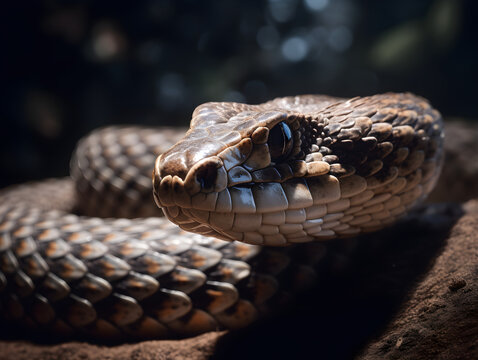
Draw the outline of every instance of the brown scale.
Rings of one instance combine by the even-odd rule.
[[[57,310],[58,316],[74,327],[79,327],[87,325],[95,321],[97,317],[97,313],[95,309],[89,301],[73,294],[70,294],[68,297],[54,305]]]
[[[394,124],[400,124],[399,126],[391,128],[385,124],[377,124],[365,129],[366,134],[370,138],[363,138],[358,141],[349,141],[349,145],[344,148],[343,143],[337,142],[332,145],[334,153],[337,154],[343,164],[358,168],[357,173],[362,176],[366,177],[374,175],[378,181],[385,181],[389,173],[386,167],[396,164],[400,164],[404,162],[408,155],[408,148],[402,148],[407,151],[400,157],[400,151],[393,153],[393,155],[383,156],[383,150],[388,151],[380,144],[376,144],[380,140],[382,141],[391,139],[391,150],[400,146],[409,146],[415,149],[420,149],[420,132],[415,133],[404,123],[410,123],[409,119],[402,116],[394,119]],[[371,154],[366,157],[359,154]],[[421,143],[426,145],[426,142]]]
[[[89,273],[88,273],[77,283],[73,286],[75,293],[84,298],[88,300],[92,303],[95,303],[106,298],[111,294],[113,289],[109,282],[102,278]]]
[[[291,260],[287,253],[283,251],[278,251],[274,249],[269,249],[271,250],[263,251],[260,258],[261,259],[257,259],[257,267],[258,271],[262,272],[276,276],[278,275],[285,269],[289,266]]]
[[[110,254],[107,254],[102,257],[98,259],[92,261],[88,261],[88,266],[93,274],[103,278],[110,282],[118,280],[128,275],[131,269],[130,265],[125,261],[120,258],[114,256]]]
[[[187,251],[181,254],[179,258],[179,263],[183,265],[188,265],[193,268],[198,270],[205,271],[212,267],[217,265],[220,261],[222,257],[221,253],[215,250],[197,246],[191,248]]]
[[[66,282],[70,282],[81,279],[88,271],[87,267],[85,263],[70,254],[66,254],[65,256],[52,263],[50,266],[50,270],[55,274],[66,281]]]
[[[170,272],[174,269],[176,265],[176,261],[168,255],[148,250],[143,255],[128,259],[128,264],[131,266],[132,270],[152,276],[155,278],[158,278]]]
[[[63,299],[69,294],[70,288],[66,282],[57,276],[51,273],[47,273],[42,282],[38,286],[38,292],[50,301],[53,302]]]
[[[304,158],[305,154],[309,154],[311,151],[312,145],[317,144],[317,139],[323,131],[324,126],[321,120],[312,118],[311,116],[307,116],[303,120],[299,120],[301,125],[300,131],[301,133],[301,144],[302,156],[297,158]]]
[[[66,242],[62,239],[58,239],[45,242],[41,242],[39,245],[39,250],[42,255],[48,259],[55,259],[60,258],[66,255],[71,250],[71,246]]]
[[[159,282],[154,278],[148,275],[137,273],[132,271],[124,278],[116,283],[116,288],[118,292],[122,294],[127,295],[137,300],[142,300],[152,295],[158,290],[159,286]]]
[[[232,306],[221,313],[215,316],[221,325],[229,329],[233,330],[242,328],[246,326],[254,321],[258,318],[258,310],[253,304],[246,300],[241,299]]]
[[[104,300],[97,304],[95,308],[99,317],[108,321],[117,326],[122,326],[130,324],[136,321],[142,317],[143,311],[141,307],[135,299],[129,296],[116,293],[114,293]]]
[[[20,260],[22,268],[29,277],[34,281],[37,279],[41,279],[49,272],[49,267],[45,260],[41,256],[41,255],[37,253],[32,254],[24,257]]]
[[[186,294],[188,294],[202,286],[206,280],[206,276],[201,272],[197,270],[193,269],[189,269],[181,266],[177,266],[174,270],[164,276],[160,278],[161,283],[167,288],[174,290],[180,291]]]
[[[40,325],[45,325],[51,323],[55,320],[56,316],[55,311],[51,305],[46,298],[36,293],[33,298],[32,302],[30,306],[30,312],[33,319]]]
[[[166,324],[178,318],[187,314],[192,308],[191,299],[182,292],[174,290],[162,289],[153,295],[147,298],[142,301],[143,309],[147,314],[161,323]]]
[[[241,294],[243,294],[244,298],[250,301],[257,306],[265,303],[269,300],[275,295],[279,288],[279,283],[275,277],[267,274],[259,273],[252,273],[250,277],[245,281],[238,285]]]
[[[34,284],[30,277],[25,274],[22,270],[18,270],[12,277],[12,281],[11,286],[12,284],[13,292],[20,298],[25,298],[31,295],[35,288]]]
[[[330,167],[329,174],[334,176],[338,178],[341,178],[353,175],[356,171],[355,167],[346,163],[341,164],[337,163],[338,164],[334,164],[330,165]]]
[[[208,281],[201,290],[200,292],[194,292],[191,296],[192,301],[197,307],[206,311],[214,315],[214,314],[219,313],[227,309],[236,303],[239,297],[237,289],[231,284],[212,281]]]
[[[154,319],[148,316],[144,316],[132,323],[122,327],[122,330],[132,338],[137,339],[153,339],[159,337],[166,337],[168,333],[167,327],[162,324]]]
[[[213,331],[219,327],[219,325],[215,319],[205,311],[195,309],[190,312],[182,317],[169,323],[168,326],[169,328],[177,333],[181,336],[194,336],[209,331]]]
[[[215,281],[226,282],[231,284],[235,284],[250,275],[250,267],[245,263],[241,261],[226,259],[222,259],[220,263],[212,270],[208,272],[208,278]]]
[[[79,144],[71,164],[72,176],[77,182],[77,190],[81,197],[89,199],[76,209],[82,214],[105,217],[112,216],[130,217],[147,216],[162,216],[160,212],[151,200],[151,166],[158,152],[158,143],[153,144],[149,141],[144,144],[140,142],[156,135],[161,140],[163,151],[176,142],[182,132],[163,129],[163,133],[157,129],[142,128],[136,129],[141,135],[131,137],[132,129],[127,127],[117,127],[115,128],[104,128],[94,132],[92,136]],[[92,177],[96,181],[92,182],[87,177]],[[137,172],[130,172],[133,167]]]
[[[353,175],[359,167],[367,161],[367,154],[376,147],[377,141],[374,137],[367,137],[372,128],[372,121],[367,117],[350,118],[341,122],[333,122],[324,128],[324,140],[322,144],[327,145],[321,147],[320,151],[325,157],[331,165],[330,174],[340,177]],[[327,156],[329,152],[334,154],[336,158],[328,160]],[[338,119],[331,118],[335,121]]]

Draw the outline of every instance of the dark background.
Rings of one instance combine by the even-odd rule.
[[[429,99],[448,118],[475,118],[478,80],[478,44],[476,36],[476,2],[460,0],[388,0],[354,1],[350,0],[158,1],[125,2],[44,0],[29,3],[1,5],[1,77],[0,186],[28,180],[67,175],[69,158],[78,139],[96,127],[120,123],[186,125],[195,106],[206,101],[242,101],[257,103],[279,96],[307,93],[325,93],[338,96],[365,95],[388,91],[412,91]]]

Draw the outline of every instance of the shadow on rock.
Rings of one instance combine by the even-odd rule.
[[[287,358],[308,358],[312,357],[336,359],[353,357],[372,338],[379,335],[397,312],[399,305],[405,301],[416,284],[423,278],[445,246],[450,230],[463,213],[460,205],[446,204],[436,204],[420,210],[395,226],[380,232],[355,238],[336,241],[326,244],[326,254],[318,267],[319,280],[310,291],[305,292],[290,304],[285,311],[277,312],[252,326],[242,330],[228,333],[219,340],[216,346],[214,359]]]

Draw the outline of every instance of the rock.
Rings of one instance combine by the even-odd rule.
[[[429,202],[463,202],[478,197],[478,162],[476,159],[478,152],[478,127],[475,123],[458,121],[445,122],[445,160],[442,173],[435,189],[429,197]]]
[[[81,342],[69,342],[60,344],[52,345],[37,344],[24,341],[0,341],[0,359],[30,360],[43,359],[67,359],[71,360],[100,359],[167,359],[202,360],[207,359],[212,355],[217,338],[224,333],[219,332],[214,332],[188,339],[180,340],[156,341],[146,341],[137,343],[112,346],[103,346]]]
[[[217,341],[215,352],[216,358],[222,359],[267,358],[300,358],[349,359],[362,352],[362,359],[378,359],[387,358],[387,352],[396,348],[406,349],[411,338],[408,329],[414,335],[417,324],[412,323],[409,313],[414,315],[418,324],[422,319],[415,311],[427,297],[440,299],[436,304],[431,301],[428,311],[437,314],[441,311],[445,311],[443,294],[452,297],[467,291],[473,282],[473,261],[464,269],[459,261],[462,252],[470,251],[469,257],[477,257],[474,262],[478,265],[478,243],[474,244],[474,234],[478,229],[478,211],[462,215],[464,211],[460,205],[437,204],[428,206],[393,227],[377,233],[363,236],[356,239],[340,240],[329,243],[316,286],[296,300],[290,308],[263,322],[250,327],[241,332],[227,333]],[[448,329],[444,325],[449,318],[436,328],[430,323],[429,335],[433,339],[433,330],[443,333]],[[411,304],[408,299],[425,282],[426,284],[415,303]],[[403,319],[399,332],[387,326]],[[458,287],[462,280],[466,281],[466,286],[453,292],[447,286]],[[443,257],[453,257],[448,262],[436,263]],[[385,347],[382,346],[380,334],[386,337]],[[375,345],[374,337],[380,337],[380,345]],[[438,267],[439,278],[431,271]],[[411,351],[411,358],[422,360]],[[379,351],[372,353],[373,346],[378,346]],[[473,306],[478,313],[478,302]],[[452,245],[459,242],[458,248]],[[467,206],[469,212],[472,205]]]
[[[370,342],[363,351],[359,359],[478,359],[478,285],[476,278],[478,267],[478,199],[465,203],[464,208],[466,212],[453,227],[444,247],[436,258],[432,266],[425,274],[411,293],[410,298],[401,305],[398,313],[378,338]]]

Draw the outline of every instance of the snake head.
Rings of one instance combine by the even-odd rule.
[[[307,172],[304,149],[310,147],[302,134],[306,131],[314,132],[309,127],[320,122],[312,122],[297,112],[273,107],[267,108],[235,103],[208,103],[197,108],[194,113],[190,129],[182,140],[157,158],[153,177],[154,195],[157,205],[163,209],[167,217],[183,229],[228,240],[237,240],[264,244],[264,235],[271,235],[270,239],[279,233],[279,226],[285,224],[285,211],[294,209],[293,202],[301,202],[302,212],[305,205],[312,205],[311,198],[305,203],[298,196],[305,186],[301,179]],[[328,172],[328,164],[324,162],[322,168],[309,170],[324,173]],[[286,238],[280,238],[279,244],[286,243]],[[270,234],[260,234],[261,229]]]
[[[439,171],[436,165],[437,146],[420,140],[425,135],[429,138],[436,138],[441,130],[432,126],[438,116],[428,104],[410,94],[388,95],[347,100],[321,96],[305,96],[277,99],[261,105],[250,105],[234,103],[209,103],[199,106],[194,112],[190,127],[184,138],[156,159],[153,177],[154,199],[169,219],[185,230],[226,240],[238,240],[253,244],[278,245],[354,235],[361,232],[381,228],[405,212],[408,207],[430,191]],[[422,180],[424,158],[428,158],[427,188],[416,185]],[[413,191],[403,200],[394,195],[405,189],[408,183]],[[409,124],[424,125],[422,133]],[[381,212],[383,216],[372,217],[373,212]],[[403,114],[399,122],[394,120],[398,114]]]

